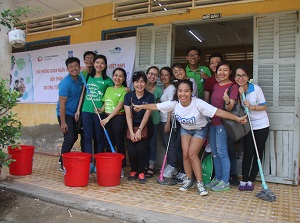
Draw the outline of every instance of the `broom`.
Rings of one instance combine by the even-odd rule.
[[[256,142],[252,126],[249,114],[249,110],[246,106],[245,109],[245,110],[247,114],[250,126],[252,136],[256,152],[257,157],[257,161],[261,178],[262,184],[262,188],[263,188],[260,192],[256,194],[256,198],[257,197],[263,200],[271,202],[276,201],[276,197],[274,193],[269,189],[265,181],[264,174],[262,168],[262,166],[258,151]],[[244,100],[246,99],[244,93],[242,93],[242,99]]]

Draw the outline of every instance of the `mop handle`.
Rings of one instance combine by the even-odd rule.
[[[89,95],[93,105],[100,121],[101,121],[101,118],[98,112],[97,113],[97,108],[91,95],[91,93],[84,77],[81,71],[80,70],[80,75],[85,86],[88,94]],[[112,152],[114,153],[116,152],[112,144],[108,134],[107,131],[104,126],[102,126],[104,130],[104,132],[106,136],[108,142],[110,146]]]
[[[252,136],[254,142],[255,150],[256,152],[258,165],[261,178],[262,182],[262,185],[264,189],[268,189],[268,187],[265,181],[263,172],[262,167],[262,166],[259,155],[256,142],[252,126],[249,114],[249,110],[248,107],[245,106],[245,110],[247,115],[248,115],[249,125],[250,123],[250,128]],[[245,95],[246,94],[242,93],[242,99],[243,101],[246,100]]]

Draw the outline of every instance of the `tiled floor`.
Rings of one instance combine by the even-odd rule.
[[[156,183],[157,175],[144,184],[140,184],[136,181],[130,183],[126,178],[122,178],[120,186],[112,187],[105,187],[97,185],[96,174],[94,173],[90,175],[88,186],[84,187],[65,187],[63,174],[59,171],[57,162],[59,158],[47,155],[34,154],[33,173],[27,176],[9,176],[11,180],[20,182],[66,193],[116,204],[145,209],[162,213],[187,217],[201,221],[210,222],[300,222],[300,187],[294,186],[268,183],[268,185],[277,197],[277,201],[273,202],[267,202],[257,198],[255,196],[261,189],[261,182],[255,182],[255,190],[251,192],[241,192],[235,187],[228,191],[220,192],[209,192],[209,196],[200,197],[195,187],[185,192],[178,191],[179,186],[166,186]],[[125,176],[128,176],[129,169],[125,169]]]

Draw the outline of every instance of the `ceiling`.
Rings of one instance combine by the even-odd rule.
[[[233,46],[238,46],[253,45],[253,18],[242,18],[240,19],[228,20],[220,19],[212,21],[208,20],[207,22],[199,22],[186,25],[176,25],[175,34],[176,43],[175,46],[175,50],[184,50],[191,46],[198,46],[201,48],[215,48]],[[29,6],[32,8],[40,7],[42,9],[42,13],[29,13],[26,18],[26,20],[37,19],[35,18],[50,16],[56,14],[67,12],[105,3],[112,2],[116,2],[119,0],[14,0],[16,6]],[[192,30],[203,42],[201,43],[187,31]]]

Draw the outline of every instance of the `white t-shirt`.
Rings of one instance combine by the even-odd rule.
[[[176,90],[175,86],[171,84],[167,88],[163,89],[163,93],[160,99],[161,102],[166,102],[164,101],[172,100],[174,96],[174,94]],[[167,122],[168,112],[160,112],[161,122]]]
[[[184,129],[191,130],[199,129],[206,126],[207,124],[207,120],[205,116],[212,117],[214,116],[217,110],[217,108],[216,108],[202,100],[198,98],[194,97],[193,96],[190,105],[185,107],[181,105],[181,103],[177,101],[167,101],[162,103],[158,103],[157,106],[158,110],[162,111],[163,112],[167,112],[174,111],[176,120],[179,122]]]
[[[266,105],[266,101],[263,93],[261,88],[257,85],[250,83],[248,83],[248,90],[246,93],[246,100],[248,100],[251,106],[256,105]],[[252,127],[255,130],[262,129],[270,126],[268,116],[266,111],[260,111],[250,110],[249,116],[251,121]]]

